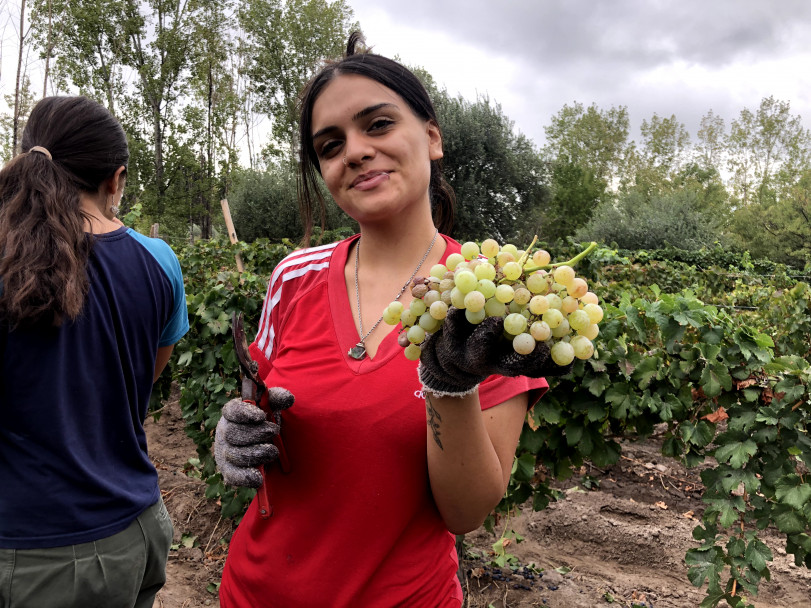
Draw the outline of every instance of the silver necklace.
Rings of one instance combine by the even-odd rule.
[[[355,255],[355,280],[356,302],[360,339],[358,343],[348,351],[348,355],[354,359],[358,360],[362,360],[366,355],[365,341],[383,319],[382,315],[374,324],[369,331],[364,334],[363,330],[359,291],[358,275],[360,239],[358,239]],[[434,245],[439,231],[437,229],[428,248],[412,274],[404,284],[394,299],[395,301],[399,300],[429,255]]]

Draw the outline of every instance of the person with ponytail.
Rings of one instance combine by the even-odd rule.
[[[148,456],[143,425],[153,384],[167,363],[175,343],[188,331],[188,324],[182,275],[176,256],[164,241],[147,238],[125,227],[115,216],[124,190],[129,153],[122,125],[101,105],[84,97],[47,97],[36,103],[23,132],[21,152],[0,170],[0,480],[0,605],[4,608],[150,607],[165,581],[165,569],[173,528],[159,491],[157,473]]]
[[[454,536],[477,529],[505,493],[527,409],[549,388],[543,376],[563,371],[548,360],[545,344],[528,356],[501,349],[502,318],[490,317],[476,327],[466,322],[463,310],[451,309],[442,329],[429,338],[418,363],[405,358],[394,326],[382,322],[381,312],[395,299],[409,307],[411,281],[462,248],[452,237],[454,196],[441,174],[442,134],[430,97],[415,75],[397,62],[359,49],[360,35],[351,35],[345,57],[326,65],[303,90],[300,114],[300,203],[307,237],[317,216],[324,217],[323,184],[339,207],[359,223],[360,233],[341,242],[305,248],[289,255],[272,273],[256,339],[249,349],[269,390],[268,406],[279,413],[281,423],[266,420],[261,409],[237,399],[226,403],[215,435],[215,458],[226,484],[261,487],[231,539],[219,593],[222,608],[375,607],[459,608],[463,601]],[[284,453],[270,441],[275,434],[283,439]]]

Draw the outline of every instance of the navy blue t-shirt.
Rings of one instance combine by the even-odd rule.
[[[143,425],[152,388],[157,348],[175,344],[189,329],[181,268],[169,245],[123,227],[111,233],[96,235],[88,264],[90,290],[79,318],[60,326],[0,330],[0,547],[21,549],[63,546],[99,540],[122,530],[159,498],[156,470],[149,459]]]

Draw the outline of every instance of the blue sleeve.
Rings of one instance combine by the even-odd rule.
[[[174,305],[169,319],[162,332],[159,342],[159,347],[172,345],[179,341],[189,330],[188,314],[182,272],[177,257],[169,245],[162,240],[147,237],[129,228],[128,233],[146,248],[162,268],[171,284],[174,298]]]

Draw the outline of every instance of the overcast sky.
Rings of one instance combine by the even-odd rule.
[[[515,123],[515,128],[542,146],[545,127],[564,104],[579,103],[601,107],[627,106],[633,131],[655,113],[662,117],[676,116],[695,140],[700,119],[711,109],[729,125],[745,107],[755,112],[764,96],[790,102],[792,115],[802,115],[805,128],[811,128],[811,0],[453,0],[348,0],[369,44],[380,54],[399,57],[406,65],[423,67],[451,92],[475,101],[476,94],[488,94]]]
[[[392,57],[398,56],[406,65],[423,67],[450,92],[475,101],[477,94],[488,94],[515,123],[515,128],[542,146],[545,127],[564,104],[579,103],[601,107],[627,106],[634,137],[643,118],[674,116],[686,126],[694,142],[700,119],[711,109],[728,124],[745,108],[755,111],[763,98],[770,96],[790,103],[792,114],[802,116],[806,128],[811,128],[811,0],[347,0],[374,51]],[[16,63],[15,12],[19,0],[0,0],[3,65],[0,94],[13,94]]]

